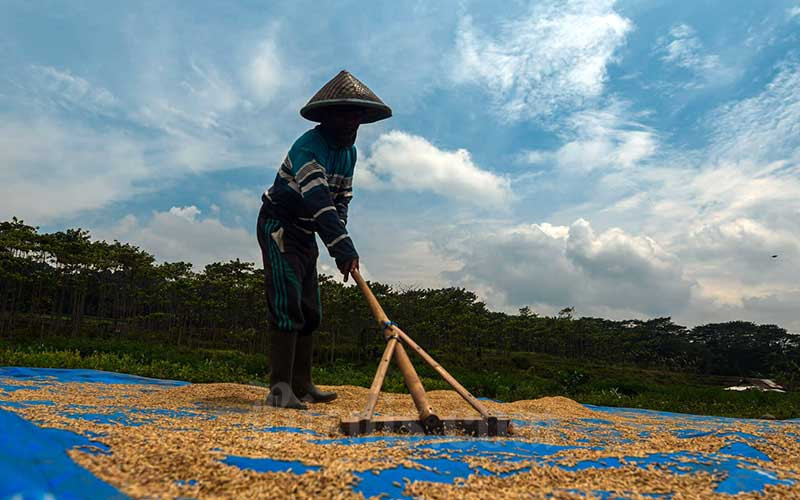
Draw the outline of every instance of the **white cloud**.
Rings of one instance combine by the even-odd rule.
[[[739,220],[751,220],[777,234],[788,231],[800,234],[800,136],[800,98],[795,90],[800,86],[800,64],[783,64],[774,78],[762,92],[752,97],[724,105],[708,114],[702,123],[710,130],[711,143],[706,151],[682,156],[673,152],[665,156],[659,166],[652,166],[641,172],[638,179],[641,189],[647,191],[650,204],[643,212],[640,206],[638,214],[643,223],[655,224],[662,228],[662,234],[669,232],[678,238],[703,226],[729,224]]]
[[[648,163],[648,168],[638,171],[635,180],[640,190],[646,192],[651,211],[646,218],[640,218],[646,225],[656,219],[661,227],[681,227],[730,222],[740,218],[752,219],[777,229],[777,223],[795,228],[794,216],[800,209],[800,131],[800,97],[796,91],[800,84],[800,64],[794,62],[781,65],[772,81],[757,95],[721,106],[707,114],[700,122],[709,131],[710,145],[704,150],[688,151],[661,148],[659,157]]]
[[[181,137],[180,132],[170,135],[147,137],[112,127],[93,128],[72,120],[45,115],[32,118],[3,115],[0,121],[0,182],[3,186],[4,196],[0,198],[0,217],[21,216],[38,223],[74,216],[83,212],[108,206],[112,202],[130,199],[142,193],[164,188],[170,182],[189,172],[201,169],[221,169],[238,165],[239,156],[211,138]]]
[[[443,277],[443,273],[456,270],[461,267],[458,260],[438,252],[431,241],[423,239],[406,239],[413,235],[392,233],[391,244],[381,248],[379,253],[375,251],[372,242],[367,242],[368,253],[377,257],[369,261],[371,270],[382,282],[392,284],[397,283],[404,287],[444,287],[449,285]]]
[[[473,82],[485,86],[492,95],[501,115],[510,120],[533,118],[582,105],[587,100],[601,95],[606,78],[607,67],[614,61],[614,53],[623,43],[632,26],[630,21],[613,10],[614,1],[572,1],[566,2],[548,2],[536,4],[527,16],[504,23],[499,34],[495,39],[480,32],[469,17],[463,18],[457,40],[457,58],[452,76],[458,82]]]
[[[699,87],[706,85],[717,85],[731,81],[737,74],[734,68],[727,67],[721,60],[719,56],[708,52],[692,27],[686,24],[679,24],[672,27],[668,38],[661,38],[657,47],[657,52],[662,54],[661,60],[665,62],[690,71],[700,78],[700,81],[692,81],[683,85],[687,88]]]
[[[763,91],[757,95],[723,106],[708,115],[705,124],[712,130],[713,147],[711,153],[716,157],[737,161],[748,160],[756,162],[783,160],[800,161],[800,91],[800,62],[794,60],[780,64],[776,75]]]
[[[257,138],[259,132],[263,133],[263,125],[255,126],[251,123],[257,114],[237,83],[214,65],[196,60],[189,60],[178,81],[158,80],[150,88],[144,87],[140,89],[141,94],[130,99],[126,104],[128,111],[126,118],[136,127],[142,127],[149,132],[158,134],[161,159],[161,164],[187,172],[194,172],[220,170],[254,162],[253,150],[263,150],[263,146],[254,149],[253,145],[266,142],[272,137],[269,133]],[[176,66],[185,65],[175,62]]]
[[[261,206],[261,192],[248,189],[233,189],[222,192],[221,199],[238,212],[251,215],[254,219]]]
[[[361,170],[359,181],[366,188],[386,187],[402,191],[426,191],[467,204],[488,207],[508,207],[512,195],[509,180],[481,168],[475,164],[467,150],[463,149],[452,151],[441,150],[423,138],[400,131],[391,131],[380,136],[372,145],[369,156],[357,170]]]
[[[191,222],[195,222],[196,218],[201,212],[196,206],[192,205],[191,206],[181,207],[176,207],[174,206],[169,209],[169,214],[179,217],[181,217]]]
[[[609,171],[593,184],[599,191],[590,202],[566,208],[551,216],[557,220],[593,214],[593,222],[603,228],[621,224],[631,234],[647,233],[681,262],[684,277],[692,282],[692,299],[683,310],[671,312],[676,319],[689,324],[737,319],[774,322],[800,330],[800,320],[790,309],[800,310],[796,283],[800,282],[800,141],[800,102],[796,90],[800,82],[800,65],[785,62],[763,91],[754,96],[722,106],[708,114],[701,122],[710,132],[711,143],[707,149],[691,152],[677,151],[661,145],[657,156],[647,160],[647,167],[622,180],[628,185],[620,185],[617,171]],[[775,312],[771,318],[766,310]]]
[[[800,169],[787,170],[784,164],[777,162],[759,167],[751,163],[717,163],[666,167],[654,165],[638,172],[634,189],[626,189],[616,202],[605,206],[597,201],[569,211],[590,214],[603,225],[622,224],[632,234],[647,233],[680,261],[685,278],[693,282],[691,302],[682,310],[673,310],[670,314],[679,322],[694,324],[718,320],[762,320],[766,317],[754,306],[770,296],[784,302],[797,295],[793,293],[800,278]],[[800,322],[796,316],[785,314],[768,320],[800,329]],[[615,187],[606,187],[611,194],[621,191]],[[553,218],[562,219],[566,213],[553,214]],[[796,302],[796,310],[800,310],[800,302]]]
[[[261,103],[266,103],[270,101],[287,79],[291,79],[293,75],[287,74],[288,69],[284,67],[280,59],[279,53],[273,40],[268,38],[259,44],[253,54],[243,73],[243,77],[253,96]]]
[[[447,282],[473,290],[492,307],[512,312],[526,304],[542,314],[554,314],[563,307],[575,306],[579,315],[618,318],[672,316],[677,322],[691,326],[714,321],[746,320],[778,324],[800,333],[800,320],[796,313],[800,304],[800,243],[792,230],[780,232],[750,219],[740,219],[726,223],[704,225],[684,234],[679,240],[658,237],[661,228],[653,227],[652,236],[637,235],[616,227],[597,233],[586,220],[579,219],[567,227],[549,224],[491,225],[492,229],[479,233],[465,225],[453,226],[450,231],[439,231],[435,237],[437,253],[461,264],[460,268],[442,273]]]
[[[778,324],[800,333],[800,290],[797,286],[800,280],[800,209],[789,208],[796,221],[781,228],[779,224],[745,218],[700,223],[693,213],[673,219],[644,214],[642,225],[649,227],[648,236],[617,228],[596,232],[587,221],[580,219],[568,226],[547,224],[484,224],[480,233],[470,224],[452,225],[447,232],[439,228],[433,236],[437,253],[461,264],[460,268],[442,273],[446,282],[474,290],[492,307],[512,312],[525,304],[544,314],[554,314],[563,307],[575,306],[579,315],[617,318],[671,316],[679,323],[691,326],[714,321],[745,320]],[[648,201],[635,200],[629,209],[641,212]]]
[[[652,156],[658,148],[658,139],[654,131],[637,123],[622,118],[627,113],[621,104],[615,104],[604,109],[575,112],[566,122],[566,131],[561,133],[567,140],[556,150],[549,151],[537,150],[527,150],[521,159],[532,164],[552,163],[560,168],[577,172],[585,172],[597,169],[630,169]]]
[[[518,154],[516,159],[517,163],[534,165],[539,164],[544,164],[552,160],[552,153],[547,151],[539,150],[524,150],[519,154]]]
[[[606,199],[615,193],[619,194],[612,207],[600,204],[588,204],[580,209],[584,212],[616,211],[615,220],[623,213],[626,199],[630,210],[630,228],[658,227],[659,236],[666,240],[682,241],[691,232],[705,225],[722,224],[742,218],[752,219],[778,230],[781,226],[800,230],[800,219],[794,223],[795,216],[800,213],[800,190],[799,167],[787,168],[783,161],[761,166],[749,162],[737,163],[729,162],[693,164],[694,159],[684,164],[668,165],[655,163],[639,171],[636,177],[629,180],[633,184],[622,191],[605,177],[597,182],[607,193]]]
[[[477,236],[466,226],[454,226],[450,232],[440,231],[439,252],[462,261],[463,269],[446,274],[452,282],[477,290],[491,305],[512,311],[524,304],[550,315],[568,305],[578,306],[578,314],[612,317],[671,315],[677,322],[690,325],[739,319],[779,324],[800,332],[800,290],[800,141],[800,98],[795,90],[800,86],[800,65],[791,61],[778,66],[776,74],[763,91],[751,97],[722,106],[706,115],[701,122],[709,132],[710,146],[699,151],[676,150],[661,141],[660,134],[629,119],[632,114],[622,105],[573,113],[561,146],[552,150],[524,151],[518,161],[561,167],[547,174],[555,179],[549,189],[557,193],[563,183],[571,194],[576,181],[592,193],[584,202],[569,204],[549,216],[549,221],[579,220],[571,225],[522,225],[504,222]],[[590,217],[597,231],[580,219]],[[459,232],[471,235],[459,239]]]
[[[29,68],[31,77],[35,83],[27,90],[35,92],[39,92],[41,97],[54,101],[63,106],[74,107],[101,114],[112,114],[114,110],[119,104],[117,98],[107,89],[93,85],[88,81],[67,71],[63,71],[50,66],[32,65]]]
[[[153,173],[144,148],[139,142],[120,132],[112,131],[101,132],[73,124],[69,125],[56,120],[42,119],[15,119],[7,116],[0,123],[0,183],[3,187],[3,195],[0,199],[0,218],[9,218],[16,215],[36,224],[49,220],[104,206],[112,201],[130,197],[147,189],[137,182]]]
[[[194,205],[186,207],[173,207],[167,212],[153,212],[151,217],[142,219],[131,215],[125,216],[112,226],[96,228],[91,232],[95,238],[109,240],[116,239],[134,244],[151,253],[160,261],[183,261],[193,263],[197,270],[212,262],[223,262],[238,258],[245,261],[261,263],[260,253],[254,232],[235,227],[226,226],[216,217],[199,218],[200,211]]]
[[[663,45],[660,49],[665,53],[662,57],[663,61],[672,63],[685,68],[700,71],[709,71],[717,69],[720,65],[718,56],[712,55],[702,55],[700,54],[703,49],[703,44],[697,36],[693,28],[685,24],[680,24],[670,29],[670,34],[671,40]]]
[[[155,64],[154,75],[135,75],[131,86],[136,92],[125,96],[115,95],[97,83],[76,75],[70,70],[38,65],[29,66],[12,80],[16,94],[0,97],[9,106],[0,111],[0,179],[8,193],[0,201],[0,216],[23,216],[36,223],[75,216],[85,211],[105,207],[114,202],[127,200],[143,192],[152,190],[189,173],[225,169],[263,163],[271,155],[269,150],[285,129],[261,118],[264,110],[254,110],[238,83],[214,65],[196,60],[183,61],[163,60]],[[185,66],[178,80],[169,80],[166,69]],[[281,112],[272,110],[273,116],[281,116]]]
[[[192,111],[197,112],[202,121],[197,123],[207,128],[219,126],[215,119],[216,113],[231,111],[246,104],[240,94],[234,83],[232,82],[212,64],[201,64],[197,61],[190,59],[189,64],[192,71],[180,84],[181,89],[186,91],[187,100],[191,101],[195,107]],[[187,112],[191,110],[183,110]]]
[[[357,189],[376,190],[380,190],[388,187],[373,171],[369,163],[365,160],[358,163],[355,169],[353,184],[359,188]]]
[[[800,17],[800,6],[797,6],[787,9],[787,14],[789,18]]]
[[[707,280],[710,286],[704,287],[705,294],[721,302],[739,304],[747,297],[775,294],[780,289],[793,289],[800,280],[800,267],[795,265],[800,262],[800,242],[793,228],[776,228],[748,218],[742,217],[717,224],[705,224],[690,231],[685,249],[682,253],[692,268],[692,274],[702,282]]]
[[[580,219],[569,226],[555,226],[548,224],[517,225],[473,234],[456,244],[441,241],[442,248],[461,261],[464,267],[446,275],[455,282],[483,291],[483,297],[491,304],[510,310],[529,304],[553,311],[568,306],[576,306],[581,314],[588,315],[601,313],[617,317],[670,314],[685,307],[690,297],[691,282],[683,277],[683,270],[678,259],[649,237],[631,235],[617,228],[597,234],[586,220]]]

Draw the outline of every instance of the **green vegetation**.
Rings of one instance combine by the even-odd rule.
[[[561,395],[589,404],[643,408],[677,412],[755,418],[771,415],[777,418],[797,418],[800,405],[800,392],[785,394],[752,391],[744,392],[725,392],[721,386],[732,382],[729,378],[645,369],[628,366],[607,366],[578,362],[539,354],[517,353],[511,363],[501,357],[487,359],[473,369],[466,370],[457,363],[443,362],[459,380],[479,395],[506,401]],[[48,344],[18,344],[0,343],[0,365],[33,366],[64,368],[90,368],[159,378],[183,380],[200,383],[227,382],[266,385],[269,359],[263,354],[250,354],[235,350],[176,348],[138,341],[103,341],[57,337],[48,339]],[[340,361],[315,367],[315,378],[320,384],[370,386],[377,362],[356,364]],[[427,390],[448,389],[447,385],[422,363],[415,363]],[[405,392],[404,381],[397,370],[391,370],[383,388],[391,392]],[[523,363],[523,358],[526,368],[515,366]]]
[[[596,318],[574,318],[572,308],[566,307],[557,317],[541,317],[526,307],[514,315],[490,311],[472,292],[459,288],[397,290],[379,283],[370,284],[389,315],[476,394],[508,401],[563,394],[584,403],[745,417],[800,418],[800,338],[776,326],[737,321],[686,328],[666,319],[614,321]],[[199,382],[266,383],[268,340],[262,270],[244,262],[215,263],[196,273],[188,263],[155,263],[154,257],[130,244],[91,241],[87,232],[78,230],[44,234],[16,219],[0,223],[0,365],[92,368]],[[319,383],[369,386],[384,343],[358,290],[321,277],[324,320],[316,339],[316,378]],[[724,386],[736,384],[741,377],[771,377],[791,390],[788,394],[723,391]],[[444,389],[446,385],[421,363],[416,363],[427,389]],[[403,391],[402,377],[391,371],[385,386],[388,390]]]

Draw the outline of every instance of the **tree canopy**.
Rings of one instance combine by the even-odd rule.
[[[187,262],[158,263],[151,254],[129,243],[93,241],[87,231],[78,228],[46,234],[16,218],[0,223],[0,336],[146,336],[154,341],[187,346],[222,346],[250,352],[265,352],[268,342],[263,270],[240,260],[210,264],[198,272]],[[488,350],[510,356],[516,352],[537,352],[570,358],[721,375],[797,378],[800,371],[800,338],[777,326],[740,321],[702,325],[690,329],[674,323],[669,317],[617,321],[590,317],[574,318],[575,308],[566,305],[555,317],[542,316],[525,306],[516,315],[492,311],[472,292],[463,288],[396,289],[383,283],[370,284],[392,319],[425,347],[465,361],[479,358]],[[318,355],[327,362],[377,360],[383,340],[358,289],[321,275],[323,320],[318,337]]]

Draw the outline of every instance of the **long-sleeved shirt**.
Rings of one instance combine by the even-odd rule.
[[[313,242],[315,232],[319,234],[329,253],[339,263],[359,256],[346,230],[348,205],[352,196],[352,181],[356,157],[356,146],[335,148],[326,140],[319,126],[306,132],[294,143],[279,169],[273,184],[262,196],[263,210],[284,223],[284,227],[295,234],[303,235]]]

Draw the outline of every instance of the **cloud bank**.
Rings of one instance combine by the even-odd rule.
[[[677,258],[648,237],[630,235],[617,227],[597,234],[587,220],[579,219],[568,226],[554,226],[546,223],[514,226],[471,235],[457,245],[442,243],[448,251],[458,255],[463,264],[462,269],[446,274],[454,282],[480,290],[490,303],[503,305],[507,308],[532,305],[550,312],[569,306],[576,306],[582,315],[603,314],[624,317],[631,314],[668,315],[677,309],[683,309],[690,299],[692,282],[683,277],[683,269]]]

